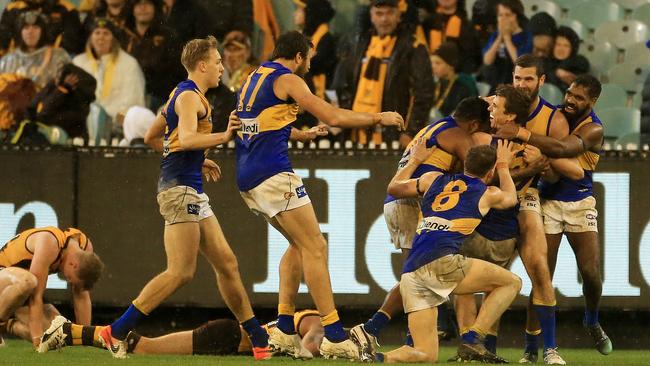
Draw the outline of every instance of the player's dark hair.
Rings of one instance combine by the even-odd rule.
[[[477,177],[484,177],[492,170],[496,162],[496,148],[490,145],[479,145],[471,148],[468,153],[465,162],[465,171],[470,174]]]
[[[536,70],[536,74],[538,78],[545,74],[544,65],[542,59],[531,54],[525,54],[520,56],[515,60],[514,65],[515,67],[519,66],[521,68],[529,68],[534,67]]]
[[[526,120],[529,114],[529,109],[531,102],[530,98],[523,92],[511,85],[501,84],[496,88],[495,95],[505,98],[505,114],[516,114],[515,122],[520,125],[526,122]]]
[[[457,106],[452,116],[460,123],[468,123],[476,120],[480,126],[480,130],[488,130],[490,121],[489,118],[488,103],[484,100],[478,97],[469,97],[463,99]]]
[[[270,58],[271,60],[282,59],[294,59],[298,53],[299,54],[306,59],[309,49],[313,48],[312,42],[303,34],[297,31],[290,31],[285,33],[278,38],[274,49]]]
[[[591,99],[597,99],[600,95],[602,88],[601,82],[595,77],[591,75],[587,74],[582,74],[577,77],[573,82],[575,85],[584,87],[586,88]]]

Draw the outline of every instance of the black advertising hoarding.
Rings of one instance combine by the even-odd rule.
[[[0,226],[3,230],[0,242],[8,240],[15,232],[14,222],[27,219],[16,218],[21,207],[31,201],[48,202],[62,225],[77,217],[76,224],[90,236],[98,252],[107,264],[107,272],[92,294],[96,304],[124,306],[130,302],[149,279],[164,269],[163,224],[155,198],[159,156],[148,153],[129,153],[119,151],[54,153],[0,151],[0,165],[10,167],[11,179],[6,181],[0,201]],[[292,154],[295,170],[303,178],[329,246],[331,278],[338,305],[357,307],[372,307],[380,305],[386,292],[394,284],[399,274],[399,257],[390,242],[382,214],[385,188],[394,171],[398,156],[392,152],[347,152],[339,154],[302,150]],[[646,183],[650,178],[647,159],[609,157],[602,160],[595,177],[599,216],[603,274],[603,307],[650,308],[650,201],[646,195]],[[224,149],[212,155],[222,168],[222,182],[206,184],[206,193],[229,241],[238,258],[244,283],[256,306],[275,307],[277,300],[278,262],[287,243],[277,232],[248,210],[236,190],[233,152]],[[215,276],[205,260],[200,259],[194,280],[171,297],[167,304],[195,306],[224,306],[216,288]],[[561,307],[583,307],[581,285],[574,257],[568,245],[562,244],[554,283],[559,292],[558,303]],[[512,269],[524,279],[523,295],[530,291],[530,283],[518,259]],[[303,284],[298,300],[300,306],[309,306],[311,301]],[[48,290],[48,296],[55,300],[67,298],[66,290]],[[74,166],[77,166],[78,181],[73,185]],[[525,304],[522,296],[516,304]]]

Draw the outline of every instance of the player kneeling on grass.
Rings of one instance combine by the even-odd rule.
[[[144,337],[132,331],[126,337],[127,352],[135,354],[211,355],[236,355],[252,353],[252,345],[247,335],[237,321],[230,319],[217,319],[208,322],[192,330],[177,332],[154,338]],[[41,344],[37,351],[42,353],[68,346],[91,346],[104,348],[98,336],[100,331],[105,327],[99,326],[83,326],[72,323],[61,316],[57,316],[52,322],[41,338]],[[294,324],[303,347],[315,357],[319,355],[319,349],[324,333],[318,312],[314,310],[305,310],[294,313]],[[263,326],[269,331],[275,327],[277,322],[273,322]]]
[[[412,149],[412,156],[407,165],[394,176],[388,187],[388,194],[401,198],[422,196],[421,211],[423,218],[418,227],[411,251],[405,263],[401,281],[401,292],[405,311],[408,315],[408,324],[415,346],[403,346],[387,353],[375,353],[375,362],[436,362],[438,357],[437,306],[445,302],[450,294],[471,294],[481,292],[489,292],[470,331],[463,335],[458,351],[462,360],[496,363],[505,361],[487,350],[483,343],[484,332],[495,322],[514,300],[522,285],[521,279],[514,274],[494,264],[477,259],[467,258],[458,253],[463,240],[472,233],[483,217],[491,209],[503,209],[515,206],[517,202],[516,189],[508,168],[513,155],[510,149],[511,143],[499,141],[496,149],[488,145],[479,145],[470,149],[465,162],[464,172],[459,174],[426,173],[417,179],[409,179],[414,171],[431,153],[421,139]],[[493,176],[496,170],[500,184],[499,188],[485,185]]]
[[[38,348],[40,335],[50,322],[58,313],[54,306],[44,303],[43,296],[47,285],[48,275],[56,273],[70,285],[76,320],[82,324],[91,324],[91,302],[90,291],[101,275],[104,265],[94,252],[92,242],[83,232],[74,228],[62,229],[55,227],[43,227],[26,230],[15,236],[0,248],[0,344],[3,344],[2,334],[11,334],[32,342],[33,346]]]

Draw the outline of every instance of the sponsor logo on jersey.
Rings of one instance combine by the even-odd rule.
[[[452,222],[446,219],[439,217],[425,217],[420,223],[417,229],[418,234],[422,231],[448,231],[452,228],[453,224]]]

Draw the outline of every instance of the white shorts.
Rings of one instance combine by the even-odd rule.
[[[269,178],[251,190],[240,193],[245,202],[252,211],[256,214],[261,214],[266,217],[271,218],[281,212],[291,210],[305,205],[311,202],[301,178],[293,172],[281,172]]]
[[[396,249],[411,249],[413,240],[420,218],[420,208],[418,199],[398,199],[384,204],[384,217],[390,234],[391,240]]]
[[[408,313],[435,307],[447,300],[449,296],[457,286],[466,276],[471,266],[471,260],[459,254],[445,256],[437,259],[423,266],[412,272],[402,273],[400,284],[400,290],[403,300],[404,312]]]
[[[542,216],[542,211],[540,201],[539,193],[538,189],[534,188],[529,188],[523,193],[518,193],[518,198],[520,206],[518,211],[531,211],[536,213]]]
[[[190,222],[197,222],[214,215],[210,205],[208,196],[204,193],[198,193],[194,188],[187,186],[175,186],[158,193],[157,198],[160,213],[165,220],[165,225],[169,225],[177,223]]]
[[[585,232],[598,232],[597,219],[596,201],[594,197],[588,197],[582,200],[573,202],[566,202],[554,200],[544,200],[542,203],[542,208],[544,223],[544,229],[546,234],[559,234],[565,232],[572,232],[576,233]]]
[[[504,268],[508,269],[516,255],[516,247],[517,237],[498,241],[493,241],[486,238],[477,232],[475,230],[471,235],[467,237],[460,248],[460,254],[461,254],[467,257],[479,259],[495,264]]]

